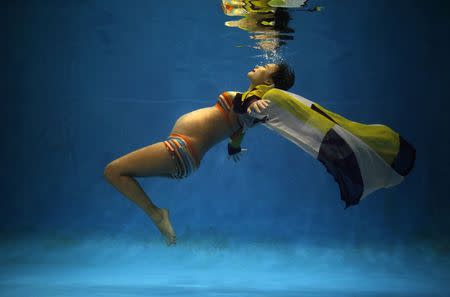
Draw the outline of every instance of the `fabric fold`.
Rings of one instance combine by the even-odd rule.
[[[259,113],[251,116],[266,119],[262,124],[295,144],[324,165],[328,173],[332,175],[339,187],[341,198],[345,203],[345,208],[357,204],[369,194],[381,188],[389,188],[402,182],[414,166],[416,153],[415,148],[396,132],[386,125],[374,124],[365,124],[352,121],[328,110],[318,104],[299,95],[283,90],[273,88],[264,93],[262,99],[270,100],[269,106],[264,109]]]

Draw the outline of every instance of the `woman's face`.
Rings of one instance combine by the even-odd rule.
[[[277,70],[278,66],[277,64],[268,64],[261,66],[257,65],[252,71],[248,72],[247,76],[251,82],[254,86],[265,84],[269,85],[273,84],[272,78],[271,78],[273,74]]]

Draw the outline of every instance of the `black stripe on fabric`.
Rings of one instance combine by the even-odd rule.
[[[239,114],[243,113],[242,110],[241,102],[242,98],[242,93],[237,93],[234,98],[233,101],[233,110],[235,113],[239,113]]]
[[[247,110],[249,106],[250,105],[255,101],[260,100],[261,98],[255,95],[249,96],[251,97],[246,98],[244,102],[242,102],[242,98],[243,94],[239,93],[238,92],[235,96],[235,97],[233,100],[233,110],[234,112],[239,114],[243,114],[247,113]]]
[[[400,144],[398,153],[391,166],[397,173],[403,176],[408,175],[413,168],[415,163],[416,156],[416,152],[415,148],[402,137],[399,135]]]
[[[346,204],[345,209],[346,209],[350,206],[358,204],[363,193],[364,189],[364,185],[358,162],[354,153],[346,141],[332,129],[330,129],[325,136],[322,142],[317,159],[324,165],[328,172],[332,175],[339,186],[341,198]]]
[[[312,104],[311,107],[311,109],[317,112],[333,122],[337,124],[339,123],[336,122],[324,112],[317,107],[316,105]]]
[[[255,95],[253,95],[245,99],[244,104],[243,102],[242,109],[243,111],[247,112],[248,107],[254,102],[258,100],[261,100],[261,98]]]

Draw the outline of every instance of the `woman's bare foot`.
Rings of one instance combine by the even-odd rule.
[[[165,241],[168,246],[173,245],[171,244],[176,244],[176,235],[171,224],[169,217],[169,212],[168,210],[163,208],[159,208],[156,212],[155,218],[152,218],[155,224],[161,233],[165,238]]]

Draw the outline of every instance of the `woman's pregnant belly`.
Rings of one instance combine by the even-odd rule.
[[[187,136],[199,154],[200,159],[202,159],[204,155],[211,147],[227,138],[240,127],[235,113],[231,112],[230,116],[232,127],[230,125],[226,120],[223,112],[214,106],[215,107],[209,107],[198,109],[183,115],[175,123],[171,133],[178,133]]]

